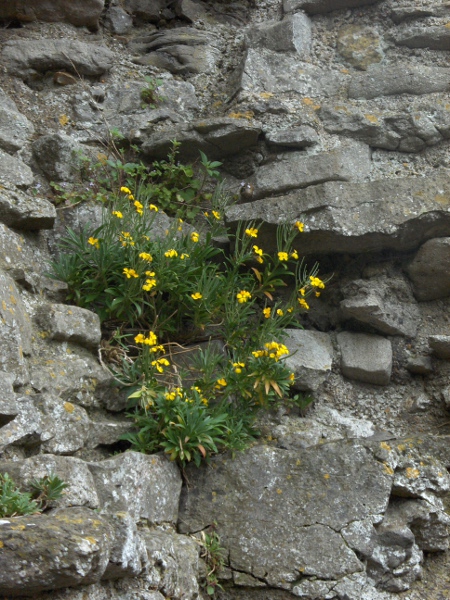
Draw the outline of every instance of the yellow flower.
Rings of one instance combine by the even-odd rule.
[[[299,294],[300,292],[301,296],[305,296],[305,289],[304,287],[299,289]]]
[[[135,208],[137,213],[142,216],[143,214],[143,208],[144,208],[142,204],[137,200],[134,203]]]
[[[301,307],[305,308],[307,310],[309,309],[309,305],[307,303],[304,299],[305,298],[298,298],[298,301]]]
[[[227,383],[225,379],[223,378],[219,379],[218,378],[216,388],[225,387],[227,386]]]
[[[271,308],[269,307],[267,307],[263,309],[263,313],[265,318],[267,319],[270,318],[271,314]]]
[[[312,276],[310,276],[311,285],[318,288],[323,289],[325,288],[325,284],[324,283],[320,278]]]
[[[134,278],[138,278],[139,276],[135,270],[130,268],[124,268],[123,270],[123,274],[129,279],[133,277]]]
[[[126,194],[131,194],[131,190],[129,188],[125,187],[121,187],[120,190],[122,192]]]
[[[254,228],[247,228],[245,231],[245,233],[247,236],[256,238],[258,234],[258,229]]]
[[[178,257],[178,252],[174,249],[169,249],[169,250],[165,252],[164,256],[168,258],[173,258]]]
[[[180,260],[184,260],[185,258],[189,258],[189,254],[185,253],[182,253],[180,257]]]
[[[143,252],[139,254],[139,258],[140,258],[143,260],[150,262],[154,261],[153,260],[152,256],[148,253]]]
[[[291,382],[291,386],[295,381],[295,374],[293,373],[292,372],[289,376],[289,381]]]
[[[284,316],[284,311],[281,309],[277,309],[277,311],[276,312],[278,316]]]
[[[263,257],[263,250],[256,245],[255,244],[252,248],[254,252],[257,256],[256,255],[256,259],[261,265],[264,261],[262,257]]]
[[[300,222],[301,221],[296,221],[293,226],[297,228],[299,232],[303,232],[304,230],[304,223]]]
[[[251,293],[245,290],[242,290],[236,294],[238,295],[236,296],[239,303],[245,303],[249,300],[251,299]]]
[[[209,212],[205,211],[204,210],[203,214],[205,217],[209,217]]]
[[[292,313],[294,309],[292,308],[294,307],[289,307],[287,310],[288,313]]]
[[[145,283],[142,287],[143,290],[145,291],[149,291],[154,287],[155,287],[157,283],[156,279],[152,278],[148,278],[150,279],[146,279]]]
[[[136,344],[141,344],[151,346],[155,346],[157,343],[157,338],[156,334],[152,331],[150,331],[148,335],[148,337],[146,337],[142,334],[138,334],[134,339]]]
[[[169,366],[170,364],[168,360],[164,358],[160,358],[151,362],[151,365],[154,366],[159,373],[163,373],[164,371],[164,366]]]
[[[242,372],[242,368],[246,367],[245,366],[245,363],[237,362],[232,364],[236,373],[239,374]]]
[[[213,209],[212,214],[216,220],[220,220],[221,216],[219,212],[214,210]]]
[[[199,292],[194,292],[196,293],[191,294],[191,296],[194,300],[198,300],[202,298],[203,297],[201,293]]]
[[[122,219],[123,217],[123,216],[122,212],[118,211],[112,211],[112,215],[118,217],[116,218]]]
[[[199,240],[199,234],[196,232],[192,232],[190,236],[192,242],[197,243]]]
[[[266,352],[262,350],[257,350],[259,351],[253,351],[252,354],[255,358],[259,358],[268,354]]]
[[[88,243],[93,246],[97,249],[99,249],[100,245],[99,239],[92,237],[91,236],[88,240]]]
[[[294,249],[290,256],[291,256],[292,259],[297,260],[298,260],[299,256],[297,250]]]
[[[288,348],[283,344],[273,341],[274,342],[269,342],[264,345],[269,352],[269,356],[277,361],[283,356],[289,354]]]
[[[284,252],[278,252],[278,259],[281,261],[287,261],[289,258],[288,253]]]
[[[321,293],[317,291],[316,290],[315,295],[316,297],[320,297]]]
[[[136,335],[134,339],[136,344],[143,344],[145,339],[145,336],[141,333],[137,335]]]
[[[159,209],[156,205],[152,204],[150,204],[149,207],[150,210],[157,212],[159,211]]]

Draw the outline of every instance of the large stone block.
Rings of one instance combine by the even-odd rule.
[[[286,366],[293,371],[296,377],[295,389],[304,390],[315,390],[324,382],[331,371],[333,359],[333,348],[329,334],[315,331],[309,331],[297,329],[286,330],[287,336],[284,341],[291,353],[287,358],[285,362]]]
[[[379,336],[369,334],[342,332],[337,335],[337,339],[341,353],[341,370],[343,375],[351,379],[368,383],[379,385],[386,385],[389,383],[392,369],[392,347],[390,341]]]
[[[0,178],[2,181],[22,189],[26,189],[32,185],[35,176],[29,166],[16,156],[13,156],[2,150],[0,150]]]
[[[411,26],[413,27],[405,28],[395,33],[394,37],[396,44],[410,48],[428,48],[434,50],[450,50],[450,29],[445,26]]]
[[[268,22],[254,27],[247,31],[246,36],[246,43],[248,47],[262,47],[277,52],[295,51],[298,55],[304,59],[309,56],[311,48],[312,34],[311,23],[308,17],[303,13],[299,13],[288,17],[278,22]]]
[[[413,285],[414,294],[419,301],[428,301],[450,296],[450,237],[444,238],[437,238],[429,240],[422,245],[413,260],[411,261],[406,270],[408,275],[412,281]]]
[[[70,306],[63,304],[44,304],[38,310],[36,316],[36,320],[49,338],[59,341],[67,341],[75,343],[91,348],[97,348],[100,342],[101,337],[100,320],[97,314],[89,310],[74,306]]]
[[[17,189],[0,186],[0,221],[9,227],[25,231],[33,231],[43,229],[51,229],[56,219],[56,211],[54,205],[44,198],[32,197]],[[3,166],[7,168],[9,163],[8,160]],[[2,160],[1,151],[0,152],[0,161]],[[27,182],[31,184],[32,178]]]
[[[8,152],[14,153],[22,148],[30,137],[34,132],[34,126],[24,115],[19,112],[15,103],[0,89],[0,148]]]
[[[28,0],[3,0],[0,9],[0,20],[18,20],[23,22],[42,21],[55,22],[64,21],[80,27],[85,26],[93,30],[98,29],[98,22],[104,7],[104,0],[66,0],[34,0],[31,2]]]

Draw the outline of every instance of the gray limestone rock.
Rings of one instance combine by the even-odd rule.
[[[342,332],[337,335],[337,339],[341,353],[341,370],[344,376],[355,380],[378,385],[388,385],[390,379],[392,368],[392,349],[390,341],[379,336],[368,334]]]
[[[60,509],[51,515],[39,515],[2,519],[0,529],[0,539],[2,543],[2,566],[0,577],[0,593],[10,595],[33,595],[42,591],[63,588],[71,586],[91,584],[100,580],[108,563],[111,547],[111,527],[107,521],[94,512],[86,508]],[[22,559],[25,551],[26,562]]]
[[[43,394],[38,405],[42,413],[43,432],[47,435],[47,440],[43,442],[42,447],[43,451],[54,454],[70,455],[84,447],[89,435],[90,420],[85,409],[69,401],[64,400],[60,398],[53,398]]]
[[[413,337],[416,335],[420,316],[419,308],[413,297],[408,285],[403,279],[385,278],[379,278],[368,280],[356,280],[341,287],[345,298],[340,304],[340,308],[345,319],[352,319],[370,325],[382,333],[389,335],[401,335]]]
[[[338,71],[323,69],[312,64],[301,60],[289,54],[283,54],[264,49],[249,48],[240,67],[238,89],[244,94],[273,94],[277,96],[287,92],[292,92],[311,101],[311,97],[327,97],[336,95],[346,82],[345,76]]]
[[[407,20],[414,20],[432,16],[439,17],[446,17],[450,16],[450,8],[448,3],[437,3],[426,6],[418,6],[416,2],[413,2],[408,5],[401,5],[393,6],[391,10],[390,16],[394,22],[394,23],[399,24]]]
[[[34,126],[24,115],[19,112],[14,102],[0,89],[0,148],[5,151],[13,153],[19,150],[23,147],[34,132]]]
[[[362,74],[356,74],[352,76],[348,90],[349,98],[362,99],[370,99],[382,96],[398,95],[405,94],[420,95],[438,92],[447,92],[450,88],[450,69],[443,67],[431,67],[420,65],[398,63],[392,66],[378,65],[372,65]]]
[[[293,12],[299,10],[303,10],[311,14],[317,14],[331,12],[337,10],[353,8],[358,8],[364,6],[374,4],[380,0],[283,0],[283,8],[285,13]]]
[[[267,22],[253,27],[248,30],[245,38],[247,47],[262,47],[275,52],[281,52],[294,51],[303,59],[309,57],[311,49],[312,34],[311,23],[309,18],[302,12],[289,16],[278,22]]]
[[[433,364],[431,358],[428,356],[412,356],[407,359],[406,366],[405,364],[407,370],[412,373],[422,375],[431,375],[433,372]]]
[[[245,149],[254,146],[257,142],[260,132],[260,128],[250,125],[246,120],[220,117],[195,121],[188,124],[164,130],[158,133],[151,134],[143,139],[142,152],[152,158],[166,158],[171,146],[171,141],[175,139],[182,144],[179,149],[181,159],[197,159],[199,155],[199,150],[203,151],[209,159],[216,159],[236,154]]]
[[[19,461],[0,462],[0,472],[9,474],[18,486],[25,490],[30,481],[52,474],[57,476],[68,485],[61,498],[50,503],[51,508],[85,507],[93,509],[99,508],[99,500],[95,488],[93,478],[85,462],[77,458],[64,456],[57,456],[49,454],[42,454]]]
[[[370,173],[370,148],[364,144],[350,143],[335,150],[309,155],[299,152],[290,152],[278,155],[277,160],[260,167],[251,181],[254,186],[254,199],[262,198],[273,195],[279,195],[291,190],[319,184],[328,181],[362,181]]]
[[[143,36],[135,38],[130,44],[131,51],[145,56],[135,58],[136,64],[151,65],[178,75],[185,75],[203,73],[210,73],[215,70],[215,65],[218,59],[218,50],[213,46],[214,41],[211,34],[187,27],[163,30]]]
[[[59,182],[63,181],[68,182],[79,179],[81,166],[81,154],[83,153],[82,146],[75,141],[72,137],[63,133],[53,133],[39,137],[33,144],[33,155],[39,167],[49,180]]]
[[[29,231],[43,229],[52,229],[56,218],[56,211],[54,205],[44,198],[30,196],[18,189],[15,189],[11,186],[8,188],[0,186],[0,221],[9,227],[16,229]],[[0,161],[2,160],[0,153]]]
[[[50,339],[61,341],[69,341],[90,348],[97,348],[101,340],[100,320],[97,314],[87,309],[61,304],[45,304],[40,307],[37,312],[35,317],[37,322],[44,330]]]
[[[34,175],[29,166],[16,156],[12,156],[0,149],[0,179],[10,185],[25,189],[28,188],[32,185],[34,179]]]
[[[103,22],[104,26],[110,31],[115,34],[122,35],[129,33],[133,27],[133,20],[131,16],[120,6],[109,6],[106,12]]]
[[[30,4],[29,0],[6,0],[0,7],[0,20],[12,20],[16,19],[23,22],[41,21],[56,22],[64,21],[79,27],[85,26],[92,30],[97,30],[98,26],[98,22],[104,7],[104,0],[90,0],[87,2],[84,0],[34,0]]]
[[[114,54],[104,46],[86,43],[69,39],[52,39],[22,40],[11,40],[5,43],[3,47],[2,58],[9,73],[27,80],[50,71],[67,71],[77,76],[97,77],[110,70],[113,64]]]
[[[278,146],[287,148],[300,149],[315,145],[319,141],[319,137],[315,129],[307,125],[288,129],[279,129],[265,133],[265,140],[269,146]]]
[[[14,419],[19,414],[19,409],[13,387],[15,377],[12,374],[4,372],[0,372],[0,428],[2,427]]]
[[[111,542],[111,550],[108,564],[104,573],[101,579],[117,579],[127,577],[136,577],[140,574],[147,563],[147,554],[144,543],[140,536],[135,522],[128,512],[118,512],[113,514],[103,515],[112,527],[113,534]]]
[[[191,537],[177,534],[168,529],[164,531],[155,529],[143,532],[143,538],[148,556],[149,565],[146,570],[145,579],[147,584],[162,591],[165,597],[184,599],[194,599],[199,597],[198,575],[199,571],[199,544]]]
[[[287,336],[284,341],[291,354],[286,358],[285,363],[288,368],[294,372],[296,379],[295,387],[299,390],[316,390],[324,382],[331,371],[333,359],[333,348],[329,334],[315,331],[308,331],[297,329],[286,330]]]
[[[402,453],[399,457],[394,476],[392,491],[392,495],[407,498],[418,498],[429,501],[433,505],[436,496],[441,497],[445,497],[450,490],[450,476],[444,464],[432,456],[424,455],[419,451],[404,444],[399,446],[402,448]]]
[[[350,25],[340,29],[338,33],[337,45],[337,49],[340,55],[351,65],[362,70],[366,70],[369,65],[381,62],[384,56],[381,39],[378,33],[372,28],[367,28],[356,25]]]
[[[429,238],[450,236],[450,215],[447,209],[450,197],[450,187],[447,172],[437,170],[435,175],[415,178],[411,177],[373,181],[366,183],[328,182],[276,198],[270,198],[228,208],[225,213],[227,222],[234,231],[240,221],[262,221],[260,232],[261,243],[266,251],[276,251],[276,229],[278,224],[291,223],[300,220],[306,223],[305,232],[298,235],[303,254],[355,253],[386,250],[406,251],[416,248]]]
[[[394,38],[396,45],[405,46],[409,48],[428,48],[434,50],[450,50],[450,29],[445,26],[412,26],[400,30],[395,33]]]
[[[299,451],[258,446],[231,459],[219,456],[213,458],[210,467],[197,470],[186,468],[191,487],[182,492],[179,525],[182,532],[198,531],[215,521],[223,544],[229,553],[231,566],[238,570],[264,579],[269,585],[286,589],[298,584],[299,575],[331,579],[362,570],[362,566],[337,532],[353,521],[384,512],[389,498],[392,475],[358,443],[345,441],[323,444]]]
[[[161,12],[166,4],[166,0],[122,0],[121,5],[125,10],[143,22],[158,22],[161,17]]]
[[[407,267],[406,271],[412,282],[414,294],[419,301],[429,301],[450,296],[450,237],[436,238],[426,241],[420,248],[414,258]]]
[[[92,449],[100,446],[110,446],[120,441],[122,435],[130,431],[132,427],[130,420],[123,415],[118,415],[113,417],[111,416],[101,418],[100,416],[92,416],[89,426],[89,436],[85,443],[86,448]]]
[[[5,425],[0,430],[0,454],[13,445],[35,450],[41,443],[46,441],[52,435],[46,429],[46,424],[42,414],[38,408],[39,396],[17,396],[18,415],[12,421]]]
[[[208,20],[208,15],[205,4],[198,0],[177,0],[175,7],[175,11],[177,16],[181,17],[190,22],[193,23],[197,21],[203,21]]]
[[[450,358],[450,335],[432,335],[428,337],[428,342],[430,347],[438,358],[449,360]]]
[[[88,465],[93,475],[102,510],[106,513],[128,511],[134,520],[147,519],[155,524],[167,522],[174,523],[178,515],[178,504],[181,485],[181,477],[177,466],[161,455],[155,455],[149,456],[135,452],[127,452],[109,459]]]

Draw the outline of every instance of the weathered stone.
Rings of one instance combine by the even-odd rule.
[[[286,359],[285,363],[288,369],[292,370],[296,377],[295,388],[299,390],[315,390],[324,382],[331,371],[333,359],[333,348],[329,334],[315,331],[309,331],[297,329],[286,330],[287,336],[284,341],[288,348],[291,354]]]
[[[103,446],[110,446],[120,441],[122,435],[130,431],[132,427],[130,420],[123,415],[113,418],[109,415],[108,418],[92,417],[89,426],[89,436],[86,442],[86,448],[95,448],[100,445]]]
[[[61,304],[45,304],[40,307],[37,312],[36,317],[37,322],[45,331],[49,338],[59,341],[68,341],[82,345],[91,348],[97,348],[101,340],[100,320],[97,314],[87,309]]]
[[[179,535],[169,530],[165,531],[152,530],[143,532],[143,537],[148,555],[149,565],[146,570],[145,580],[150,587],[160,589],[165,597],[184,599],[196,599],[199,594],[199,587],[197,582],[199,565],[198,550],[199,546],[195,540],[188,536]]]
[[[208,14],[205,9],[205,5],[197,0],[179,0],[176,4],[175,9],[177,16],[181,17],[187,20],[192,23],[200,20],[204,20],[208,18]]]
[[[13,389],[14,375],[4,372],[0,372],[0,428],[7,424],[17,416],[19,412],[19,408],[17,403],[16,396]]]
[[[381,39],[374,29],[361,27],[357,25],[349,25],[339,30],[337,42],[337,49],[340,55],[351,65],[362,70],[366,70],[369,65],[381,62],[384,56],[381,43]]]
[[[265,139],[268,145],[286,147],[300,149],[314,145],[319,141],[318,135],[314,128],[307,126],[300,126],[302,127],[287,129],[280,129],[268,132],[265,133]]]
[[[442,398],[444,401],[444,402],[446,409],[450,410],[450,387],[448,387],[441,391]]]
[[[131,16],[120,6],[109,6],[105,15],[103,23],[106,28],[110,31],[115,34],[122,35],[129,33],[133,26],[133,20]]]
[[[33,154],[36,161],[40,168],[49,180],[58,181],[74,181],[80,176],[82,146],[74,141],[72,137],[62,133],[55,133],[42,136],[33,143]]]
[[[56,71],[65,70],[78,76],[97,77],[110,70],[113,64],[114,54],[104,46],[89,44],[75,40],[67,39],[50,39],[28,40],[19,39],[6,42],[3,47],[2,58],[8,70],[12,75],[26,79],[33,78],[39,74],[43,74],[49,71]]]
[[[159,22],[161,10],[166,6],[166,0],[124,0],[121,4],[126,11],[132,14],[140,20],[146,22]]]
[[[420,95],[438,92],[447,92],[450,88],[450,69],[442,67],[430,67],[421,65],[397,64],[390,67],[383,65],[371,65],[364,74],[353,75],[348,89],[349,98],[368,99],[384,96],[407,94]]]
[[[396,595],[380,590],[375,589],[373,586],[373,581],[365,574],[357,573],[345,577],[339,580],[336,585],[332,588],[333,593],[337,594],[337,598],[340,600],[396,600]]]
[[[249,48],[241,65],[238,88],[244,94],[249,93],[270,94],[279,95],[286,92],[294,92],[313,105],[311,97],[324,96],[334,96],[339,90],[345,81],[345,76],[339,72],[322,69],[310,63],[302,61],[289,55],[270,51],[271,50]]]
[[[425,456],[418,452],[408,448],[406,445],[401,446],[404,452],[400,456],[395,472],[392,490],[392,495],[408,498],[419,498],[430,501],[432,504],[436,496],[446,496],[450,490],[450,476],[445,467],[440,461],[432,457]]]
[[[85,462],[77,458],[44,454],[28,458],[22,461],[6,462],[0,462],[0,473],[8,473],[17,485],[25,490],[29,482],[51,474],[56,475],[68,486],[64,491],[61,498],[50,503],[50,507],[65,508],[76,506],[82,506],[93,509],[99,508],[99,500],[95,488],[93,478]]]
[[[32,197],[17,189],[8,189],[0,186],[0,221],[6,225],[13,228],[23,230],[52,229],[56,216],[56,211],[54,205],[44,198]],[[0,154],[0,161],[2,160]]]
[[[265,251],[276,251],[276,227],[282,223],[293,223],[298,220],[306,221],[307,226],[304,233],[299,234],[303,254],[378,252],[387,249],[402,251],[414,249],[429,238],[450,236],[450,215],[447,209],[450,199],[450,185],[446,171],[437,171],[435,175],[415,178],[411,177],[373,181],[368,183],[330,182],[300,190],[285,196],[261,200],[228,208],[225,213],[227,222],[234,231],[240,221],[261,221],[260,238]]]
[[[146,138],[142,146],[143,153],[153,158],[166,158],[172,145],[171,141],[175,139],[182,144],[179,149],[181,159],[198,159],[199,150],[203,151],[209,159],[215,159],[233,155],[256,144],[261,130],[242,119],[224,118],[210,118],[169,129],[151,135]]]
[[[306,156],[302,153],[291,152],[278,155],[277,160],[260,167],[251,181],[254,186],[254,199],[281,194],[293,189],[297,189],[334,180],[341,181],[362,180],[370,173],[370,148],[363,144],[353,143],[331,151]]]
[[[14,102],[0,89],[0,148],[7,152],[13,153],[21,149],[25,144],[29,138],[34,132],[34,126],[26,117],[19,112]]]
[[[0,6],[0,20],[16,20],[24,22],[40,21],[57,22],[64,21],[79,27],[85,26],[93,30],[98,30],[98,22],[104,7],[104,0],[90,0],[87,2],[84,0],[35,0],[31,3],[27,0],[8,0]]]
[[[106,513],[128,511],[134,520],[147,519],[153,523],[175,522],[178,515],[178,503],[181,486],[181,478],[178,468],[164,457],[160,455],[149,456],[135,452],[127,452],[110,459],[95,463],[89,463],[89,467],[92,473],[100,500],[102,511]]]
[[[385,385],[389,384],[392,368],[392,350],[391,343],[386,339],[376,335],[342,332],[337,335],[337,339],[341,353],[341,370],[344,376],[355,380],[378,385]]]
[[[131,51],[146,55],[135,59],[136,64],[151,65],[178,75],[185,75],[209,72],[213,71],[218,57],[218,51],[213,45],[212,34],[186,27],[169,30],[163,30],[147,35],[135,38],[130,45]]]
[[[20,188],[26,189],[32,185],[34,178],[32,170],[21,159],[16,156],[12,156],[0,149],[0,179]]]
[[[83,447],[89,435],[89,419],[85,409],[71,402],[59,398],[55,399],[44,395],[38,405],[44,416],[43,422],[45,422],[43,429],[47,435],[48,439],[43,443],[42,447],[45,452],[56,454],[63,454],[67,455],[72,454]]]
[[[396,45],[405,46],[409,48],[428,48],[434,50],[450,50],[450,29],[445,26],[427,26],[423,27],[413,26],[398,31],[394,34],[394,38]]]
[[[308,17],[303,13],[298,13],[294,15],[289,16],[278,22],[266,22],[252,28],[246,32],[246,43],[248,47],[262,47],[277,52],[295,51],[303,59],[307,58],[310,54],[311,48],[312,34],[311,23]]]
[[[373,4],[380,0],[283,0],[283,8],[285,13],[293,12],[299,10],[304,10],[308,13],[315,14],[325,13],[337,10],[360,7]]]
[[[3,426],[0,430],[0,454],[6,449],[13,445],[19,445],[25,448],[34,448],[50,437],[50,434],[44,430],[45,424],[43,416],[36,406],[39,397],[25,396],[21,397],[17,397],[18,414],[15,419]]]
[[[450,335],[432,335],[428,337],[428,342],[435,355],[439,358],[450,360]]]
[[[391,479],[383,465],[377,461],[359,444],[346,441],[319,445],[301,452],[260,446],[253,448],[231,460],[227,457],[214,457],[209,468],[194,470],[188,467],[187,472],[191,487],[182,492],[179,526],[182,531],[199,531],[215,521],[223,544],[228,550],[232,568],[264,579],[270,585],[290,590],[290,584],[298,583],[299,571],[306,576],[334,578],[363,569],[336,531],[353,521],[384,512],[390,495]],[[267,527],[267,521],[271,523],[270,532]],[[358,501],[351,499],[357,493]]]
[[[111,549],[109,558],[109,562],[101,579],[116,579],[126,577],[136,577],[141,573],[147,561],[147,555],[143,540],[140,538],[136,524],[128,512],[117,512],[107,516],[108,521],[112,527],[113,534],[111,542]]]
[[[433,373],[433,366],[431,358],[427,356],[412,356],[408,358],[405,366],[408,371],[415,374],[425,375],[429,375]]]
[[[443,4],[437,3],[427,6],[419,6],[414,2],[409,5],[403,6],[400,5],[392,7],[390,15],[394,23],[398,24],[406,20],[421,19],[421,18],[433,16],[438,17],[446,17],[450,16],[450,9],[447,3]]]
[[[11,595],[33,595],[40,591],[93,583],[101,579],[109,560],[111,541],[111,527],[101,516],[86,508],[61,509],[49,516],[41,515],[2,519],[0,526],[0,539],[2,543],[2,569],[0,575],[0,593]]]
[[[345,299],[339,304],[344,318],[351,319],[368,324],[382,333],[389,335],[401,335],[413,337],[416,335],[420,314],[419,309],[406,282],[400,279],[390,277],[386,280],[381,278],[366,280],[356,280],[344,286],[343,291]]]
[[[428,301],[450,296],[450,237],[448,238],[436,238],[429,240],[422,245],[414,258],[407,268],[406,271],[413,283],[413,290],[416,297],[419,301]]]

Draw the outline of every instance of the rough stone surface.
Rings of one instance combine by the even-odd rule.
[[[25,145],[27,141],[34,132],[34,126],[24,115],[19,112],[15,103],[5,93],[1,88],[0,90],[0,148],[5,151],[13,153],[19,150]]]
[[[366,70],[369,65],[378,63],[382,61],[384,56],[380,36],[371,28],[363,28],[353,24],[343,28],[339,31],[337,43],[337,49],[341,56],[351,65],[362,70]]]
[[[74,306],[69,306],[62,304],[46,304],[39,308],[35,319],[48,335],[50,339],[61,341],[70,341],[90,348],[94,348],[98,347],[101,337],[100,320],[97,314],[89,310]]]
[[[166,3],[165,0],[125,0],[121,3],[123,7],[128,13],[132,14],[143,22],[158,22],[160,18],[160,14]]]
[[[370,170],[370,154],[369,147],[363,144],[350,144],[339,149],[314,155],[306,156],[302,153],[291,152],[277,156],[277,161],[261,166],[251,180],[255,187],[254,199],[285,193],[290,190],[301,188],[334,180],[340,181],[363,180],[368,174]]]
[[[299,13],[288,17],[279,22],[267,23],[251,29],[246,33],[246,44],[250,47],[262,47],[277,52],[294,51],[303,59],[308,57],[310,53],[312,36],[311,23],[308,17],[303,13]]]
[[[428,341],[431,348],[436,356],[443,359],[450,359],[450,335],[433,335],[428,337]]]
[[[266,132],[265,135],[266,142],[271,146],[289,147],[295,149],[295,148],[300,149],[315,145],[318,141],[318,135],[314,128],[307,126],[301,126],[301,127],[289,129],[279,129],[274,131]]]
[[[42,136],[33,143],[33,155],[39,167],[48,178],[49,180],[57,182],[63,181],[66,182],[75,180],[79,175],[81,163],[80,158],[82,151],[81,145],[76,143],[70,136],[60,133],[56,133]]]
[[[128,512],[118,512],[113,514],[108,515],[107,520],[112,525],[113,537],[111,544],[111,550],[109,558],[109,562],[103,575],[102,579],[116,579],[126,577],[136,577],[141,573],[147,561],[147,555],[143,541],[140,536],[135,522]]]
[[[407,272],[413,284],[414,294],[419,301],[429,301],[450,296],[450,238],[434,238],[424,243],[419,250],[416,255],[407,268]]]
[[[321,332],[291,329],[286,331],[288,334],[284,341],[291,353],[287,358],[285,362],[286,366],[294,372],[296,377],[296,381],[295,388],[301,390],[316,390],[326,379],[331,370],[333,359],[333,348],[329,334]]]
[[[95,44],[89,44],[74,40],[64,39],[60,40],[48,39],[38,40],[12,40],[3,45],[2,58],[11,74],[25,79],[34,78],[39,74],[43,74],[49,71],[58,71],[65,70],[76,75],[95,77],[109,71],[113,63],[113,53],[105,47]]]
[[[88,0],[90,1],[80,0],[35,0],[31,3],[27,0],[7,0],[0,8],[0,19],[5,20],[18,20],[23,22],[42,21],[56,22],[61,21],[65,21],[79,27],[85,26],[96,31],[98,27],[98,22],[104,7],[104,0]]]
[[[450,88],[450,71],[443,67],[431,67],[423,66],[419,67],[409,64],[398,64],[391,67],[379,65],[371,65],[364,74],[356,74],[352,76],[348,91],[349,98],[359,99],[369,99],[381,96],[399,95],[403,94],[420,95],[436,92],[447,92]]]
[[[445,26],[433,26],[423,27],[411,26],[413,27],[405,28],[395,34],[394,39],[397,44],[403,46],[410,48],[429,48],[435,50],[450,50],[450,29]]]
[[[48,453],[69,455],[74,453],[84,447],[89,435],[89,418],[85,409],[69,401],[58,398],[54,399],[44,395],[39,400],[38,407],[42,410],[43,416],[43,430],[48,438],[42,445],[43,450]]]
[[[95,463],[90,463],[89,467],[93,475],[100,501],[102,511],[107,513],[124,511],[128,511],[134,520],[146,519],[155,524],[167,522],[174,523],[178,515],[178,502],[181,486],[181,478],[178,468],[164,457],[160,455],[147,456],[136,452],[128,452],[110,459]]]
[[[337,335],[337,338],[341,353],[341,370],[344,376],[349,378],[368,383],[380,385],[386,385],[389,383],[392,369],[392,350],[391,343],[386,339],[376,335],[342,332]]]
[[[51,229],[55,221],[56,215],[56,211],[54,205],[47,200],[38,197],[32,198],[20,190],[16,189],[0,188],[0,220],[6,225],[13,228],[21,230],[28,230]],[[7,162],[3,165],[7,168],[9,163]],[[18,184],[16,179],[16,186]]]
[[[4,151],[0,150],[0,179],[20,188],[26,189],[32,185],[35,176],[29,166],[16,156],[12,156]]]
[[[133,22],[132,18],[124,9],[119,6],[109,6],[104,19],[104,25],[113,33],[117,34],[122,35],[126,34],[130,32],[133,26]]]
[[[304,10],[308,13],[313,14],[327,13],[332,11],[344,9],[361,7],[373,4],[380,0],[283,0],[283,8],[285,12],[292,12],[298,10]]]
[[[86,508],[61,509],[50,516],[43,515],[2,519],[0,526],[0,539],[2,543],[2,563],[4,567],[0,575],[0,593],[11,595],[32,595],[37,592],[96,582],[100,580],[106,568],[109,558],[111,542],[111,527],[101,516]],[[25,565],[22,557],[25,550],[27,559]]]
[[[8,423],[18,415],[19,411],[15,393],[13,389],[14,375],[4,372],[0,372],[0,428]]]

